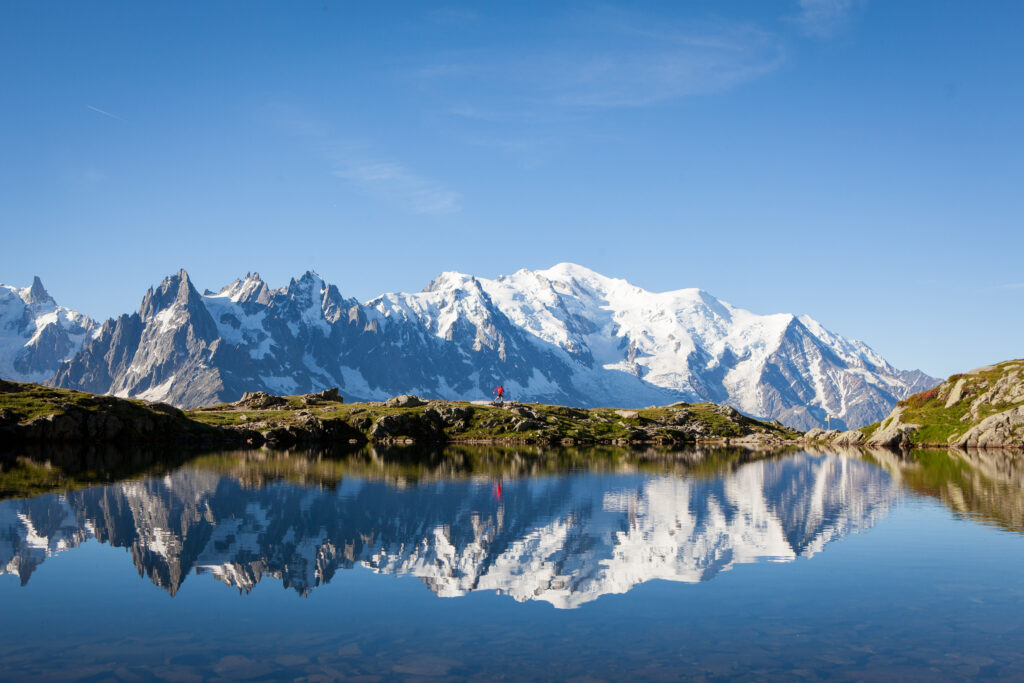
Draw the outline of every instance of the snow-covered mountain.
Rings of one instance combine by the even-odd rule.
[[[448,480],[403,487],[346,477],[335,491],[276,482],[256,489],[209,471],[186,468],[168,476],[31,499],[0,502],[0,573],[17,574],[23,582],[50,555],[72,548],[91,537],[129,550],[139,572],[174,595],[190,573],[205,573],[246,592],[264,577],[274,577],[303,595],[331,579],[339,569],[363,567],[378,573],[415,575],[440,597],[454,597],[481,590],[509,595],[518,601],[541,600],[560,608],[574,608],[608,594],[620,594],[653,579],[686,582],[705,581],[739,564],[810,557],[846,534],[867,529],[884,516],[899,494],[899,484],[882,469],[853,457],[796,455],[747,463],[710,478],[630,474],[583,474],[505,481],[499,499],[490,481]]]
[[[20,288],[0,284],[0,377],[39,382],[44,381],[52,377],[62,362],[71,358],[81,349],[85,340],[96,325],[94,321],[82,314],[58,305],[48,293],[37,276],[30,287]]]
[[[920,371],[898,371],[865,344],[835,335],[807,316],[759,315],[734,307],[696,288],[654,293],[573,264],[561,264],[545,271],[522,270],[493,280],[444,272],[419,293],[389,293],[365,303],[346,297],[311,271],[281,289],[272,289],[253,273],[215,292],[199,293],[183,270],[147,293],[138,312],[105,322],[51,380],[59,386],[174,403],[182,408],[238,399],[244,391],[307,392],[338,386],[347,399],[379,399],[405,392],[446,399],[479,399],[501,382],[515,399],[594,406],[637,407],[683,400],[725,403],[758,418],[774,418],[800,429],[822,426],[830,413],[835,427],[856,427],[884,418],[899,399],[938,383]]]

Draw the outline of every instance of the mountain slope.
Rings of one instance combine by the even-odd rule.
[[[311,271],[281,289],[271,289],[254,273],[215,292],[198,293],[183,270],[148,292],[137,313],[106,322],[52,378],[56,386],[164,401],[185,407],[237,400],[244,391],[262,390],[277,394],[308,393],[337,385],[349,399],[373,400],[403,393],[462,400],[486,397],[499,382],[518,400],[596,407],[639,407],[680,401],[725,403],[758,418],[777,419],[800,430],[822,425],[829,414],[835,426],[852,427],[879,420],[902,398],[937,382],[923,373],[899,371],[864,344],[834,335],[808,316],[759,315],[734,307],[697,288],[655,293],[572,264],[562,264],[546,270],[524,270],[494,279],[444,272],[419,293],[388,293],[364,303],[346,297]]]
[[[37,276],[30,287],[20,288],[0,284],[0,377],[21,381],[34,382],[43,381],[53,376],[62,361],[69,359],[82,348],[84,342],[96,326],[95,322],[83,314],[58,305],[48,293]]]

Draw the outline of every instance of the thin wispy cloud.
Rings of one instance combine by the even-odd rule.
[[[769,74],[785,62],[785,43],[775,35],[748,25],[702,23],[682,26],[659,26],[643,15],[608,9],[570,17],[565,29],[566,39],[532,44],[525,52],[498,59],[481,59],[481,53],[448,54],[444,60],[416,68],[415,75],[425,88],[463,100],[451,106],[452,111],[475,114],[498,111],[502,105],[521,114],[527,110],[569,108],[627,108],[645,107],[688,96],[724,91]],[[465,101],[466,93],[472,93],[476,101]]]
[[[421,176],[399,163],[389,162],[346,159],[336,159],[337,168],[333,171],[334,176],[351,182],[367,193],[395,202],[403,204],[415,212],[425,214],[447,214],[461,211],[460,195],[425,177]]]
[[[996,289],[1003,290],[1015,290],[1024,289],[1024,282],[1015,282],[1013,283],[1008,283],[1002,284],[997,286]]]
[[[331,175],[347,183],[364,194],[416,213],[432,215],[449,214],[461,211],[461,195],[455,191],[400,162],[390,159],[383,159],[373,153],[369,144],[345,141],[334,136],[329,125],[289,106],[278,104],[266,108],[274,123],[291,136],[304,140],[313,151],[328,163]]]
[[[799,0],[799,9],[794,19],[797,24],[806,35],[821,38],[831,37],[843,29],[849,22],[853,11],[861,0]]]
[[[102,115],[122,122],[126,121],[120,117],[116,115],[91,105],[86,105],[86,108],[94,112],[98,113]]]

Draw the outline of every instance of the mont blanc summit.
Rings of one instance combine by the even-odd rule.
[[[787,314],[760,315],[732,306],[697,288],[654,293],[574,264],[563,263],[546,270],[522,270],[492,280],[454,272],[442,273],[419,293],[388,293],[364,303],[344,296],[312,271],[275,290],[253,273],[218,290],[199,293],[183,269],[146,293],[139,310],[98,326],[85,316],[49,303],[35,314],[32,291],[5,287],[0,372],[14,380],[48,380],[58,386],[168,402],[188,407],[238,399],[244,391],[298,393],[338,386],[348,399],[379,399],[406,392],[447,399],[478,399],[502,382],[516,400],[595,406],[635,407],[679,401],[710,401],[727,404],[755,417],[772,418],[799,428],[819,427],[830,414],[834,426],[856,427],[883,418],[900,399],[938,382],[920,371],[898,371],[864,343],[833,334],[810,317]],[[56,315],[55,344],[39,344],[43,322]]]

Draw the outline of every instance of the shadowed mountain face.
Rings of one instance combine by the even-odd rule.
[[[651,579],[687,582],[705,581],[737,564],[811,557],[829,542],[873,525],[898,497],[898,486],[884,470],[856,458],[799,455],[740,463],[713,476],[583,473],[504,481],[455,479],[401,486],[359,478],[345,478],[333,489],[278,482],[247,488],[238,478],[191,466],[159,479],[144,479],[56,495],[0,502],[0,573],[18,574],[23,584],[47,557],[75,547],[90,538],[128,549],[139,572],[174,595],[190,573],[208,574],[245,592],[267,575],[304,594],[337,577],[339,570],[361,566],[381,574],[414,574],[439,596],[451,597],[482,589],[508,595],[519,601],[542,600],[560,608],[574,608],[608,594],[623,593]]]
[[[56,386],[171,403],[186,408],[238,399],[246,391],[262,390],[279,394],[305,393],[338,386],[347,399],[374,400],[408,392],[442,399],[479,399],[502,383],[515,399],[594,407],[637,407],[681,401],[726,403],[753,417],[778,420],[799,430],[824,425],[827,414],[836,428],[857,427],[883,418],[900,399],[938,383],[921,372],[897,370],[865,344],[835,335],[807,316],[752,314],[695,288],[653,293],[573,264],[561,264],[547,270],[523,271],[493,279],[444,272],[419,293],[389,293],[364,303],[345,297],[311,271],[281,289],[271,289],[254,273],[215,292],[199,293],[183,270],[147,292],[137,313],[107,321],[99,328],[65,341],[61,327],[41,328],[42,318],[28,325],[3,353],[20,358],[21,365],[49,369],[35,379],[49,377]],[[36,295],[23,289],[9,315],[20,316]],[[39,348],[26,346],[29,328],[50,330],[32,337]],[[12,366],[10,379],[27,379]]]

